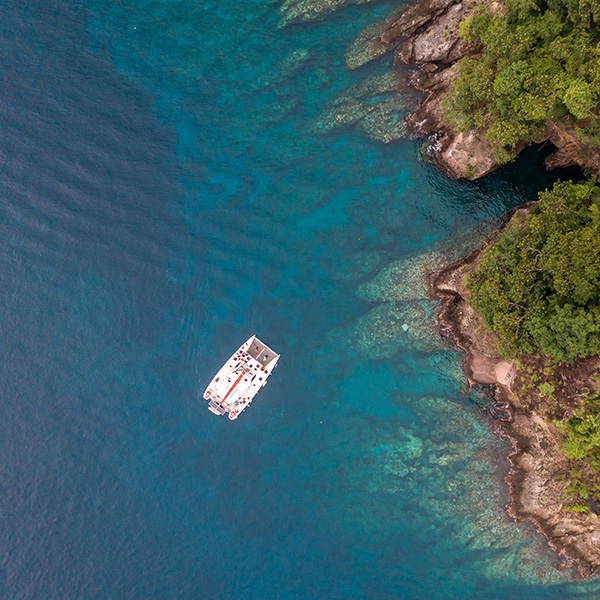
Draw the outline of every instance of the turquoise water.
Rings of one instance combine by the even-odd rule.
[[[535,167],[541,152],[533,147],[518,162],[474,184],[451,182],[421,159],[420,143],[403,137],[387,145],[369,136],[369,124],[323,120],[335,112],[335,99],[390,70],[389,58],[350,73],[343,53],[361,29],[397,5],[381,1],[342,9],[318,21],[279,27],[281,5],[274,2],[92,1],[84,3],[7,3],[0,32],[2,213],[0,390],[4,404],[0,448],[4,492],[0,507],[2,598],[516,598],[594,598],[597,582],[576,583],[530,525],[510,522],[504,510],[507,443],[492,434],[484,393],[467,390],[460,370],[461,357],[434,334],[435,303],[426,299],[422,283],[405,275],[415,260],[439,264],[476,243],[499,215],[528,199],[557,178]],[[279,367],[254,404],[235,422],[213,416],[197,396],[234,348],[254,332],[282,354]],[[410,93],[396,99],[395,124],[415,99]],[[369,106],[390,98],[381,90],[363,100]]]

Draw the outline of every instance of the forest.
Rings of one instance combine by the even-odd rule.
[[[484,4],[461,24],[460,36],[482,51],[459,62],[459,74],[443,104],[444,110],[451,123],[460,131],[481,130],[493,145],[496,160],[501,164],[509,161],[519,152],[518,144],[542,139],[547,120],[572,123],[578,137],[587,146],[600,146],[600,121],[597,115],[600,87],[600,2],[596,0],[504,0],[503,4]]]
[[[476,269],[467,279],[470,304],[483,318],[487,326],[499,335],[499,349],[508,359],[523,354],[539,353],[558,361],[571,361],[576,358],[600,354],[600,188],[592,181],[581,183],[563,182],[540,194],[538,203],[522,223],[513,221],[483,254]]]
[[[560,433],[560,444],[568,460],[566,497],[568,510],[588,511],[588,497],[600,498],[600,397],[598,376],[593,376],[565,396],[564,368],[577,360],[600,355],[600,188],[591,180],[583,183],[561,182],[539,195],[539,200],[524,218],[513,219],[479,258],[476,268],[467,276],[468,302],[482,317],[486,325],[498,334],[498,348],[507,359],[516,359],[516,365],[542,361],[546,366],[543,370],[519,369],[522,392],[537,395],[539,404],[537,411],[554,422]]]

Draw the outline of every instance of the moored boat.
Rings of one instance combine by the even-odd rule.
[[[254,335],[245,342],[229,359],[217,373],[204,392],[204,399],[209,400],[208,409],[215,414],[220,415],[228,413],[229,419],[234,420],[251,403],[258,392],[264,385],[275,367],[280,356],[262,342]]]

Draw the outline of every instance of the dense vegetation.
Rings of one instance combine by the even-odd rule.
[[[561,183],[543,193],[528,216],[513,221],[482,255],[476,269],[465,281],[470,292],[468,301],[483,318],[487,326],[498,334],[500,350],[506,358],[516,358],[519,376],[516,391],[525,395],[532,408],[557,425],[568,466],[565,474],[567,510],[588,511],[590,497],[600,502],[600,403],[599,380],[592,376],[597,364],[575,360],[600,355],[600,189],[593,181],[581,184]],[[504,0],[500,3],[485,2],[461,24],[461,37],[481,49],[481,54],[460,60],[460,72],[442,106],[458,131],[480,130],[491,141],[497,162],[508,162],[526,142],[545,139],[548,120],[572,125],[583,146],[600,148],[600,0]]]
[[[600,189],[592,182],[578,184],[558,182],[551,191],[541,192],[536,208],[521,222],[512,222],[500,235],[496,242],[484,252],[475,271],[466,280],[470,293],[469,302],[482,316],[487,326],[499,335],[500,351],[507,357],[536,353],[548,356],[557,361],[571,361],[576,358],[600,354]]]
[[[482,129],[494,147],[497,161],[504,163],[515,155],[518,142],[542,138],[545,120],[572,121],[583,143],[600,147],[600,121],[597,116],[600,85],[600,0],[505,0],[495,11],[484,3],[480,11],[466,19],[461,26],[461,36],[483,48],[480,57],[460,60],[460,73],[444,103],[444,109],[460,131]]]
[[[591,401],[586,402],[567,419],[555,422],[561,434],[561,446],[570,463],[566,475],[569,483],[565,491],[567,503],[565,509],[585,512],[589,509],[588,500],[591,495],[597,502],[600,495],[600,407],[597,393]]]

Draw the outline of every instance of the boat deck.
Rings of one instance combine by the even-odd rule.
[[[254,335],[234,353],[213,379],[204,393],[204,398],[209,400],[209,410],[215,414],[221,415],[228,412],[230,420],[236,418],[252,401],[271,373],[280,357]]]

